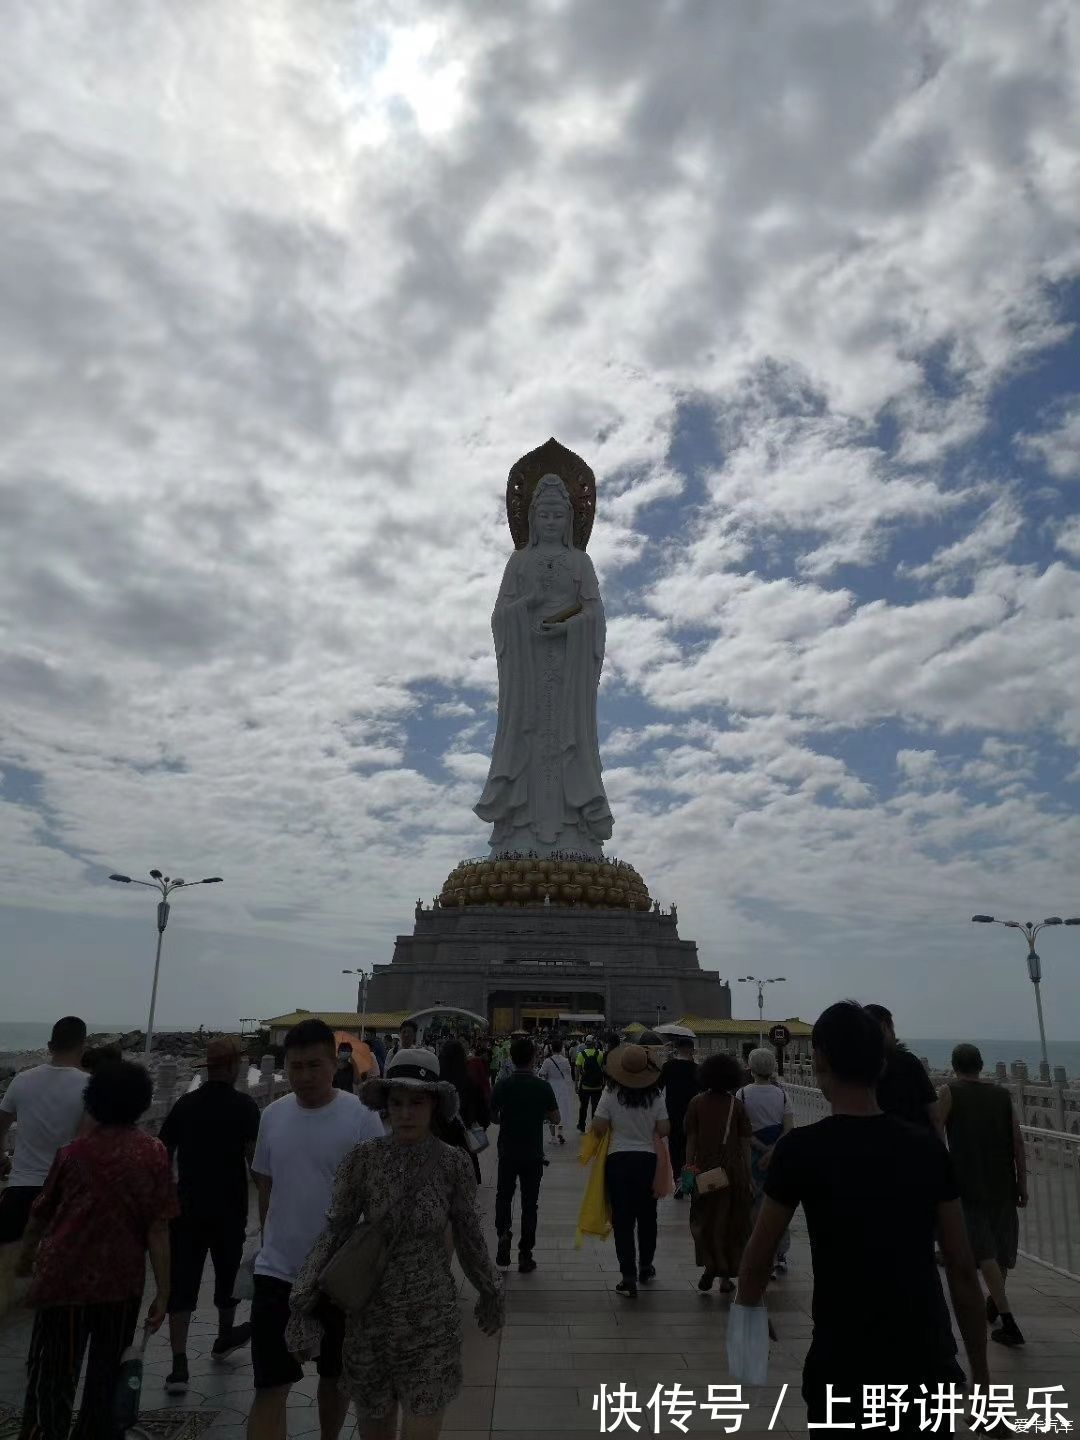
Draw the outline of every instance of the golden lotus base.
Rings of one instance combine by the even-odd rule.
[[[502,859],[463,861],[450,873],[438,898],[441,908],[472,906],[512,907],[546,903],[553,906],[649,911],[653,903],[644,880],[633,867],[623,862],[589,859],[542,859],[513,857]]]

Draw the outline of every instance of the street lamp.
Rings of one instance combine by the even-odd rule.
[[[760,979],[751,975],[738,977],[739,983],[755,983],[758,988],[759,1032],[759,1048],[763,1047],[764,1041],[763,1018],[763,994],[765,985],[773,983],[782,983],[786,982],[786,977],[772,977]]]
[[[170,912],[169,895],[181,888],[190,889],[197,885],[222,883],[223,876],[207,877],[197,882],[187,882],[183,879],[172,879],[157,869],[149,871],[152,881],[138,879],[122,874],[109,875],[110,880],[125,884],[135,884],[157,890],[162,897],[157,906],[157,925],[158,935],[151,1000],[147,1028],[144,1055],[149,1058],[151,1050],[159,973],[163,938]]]
[[[667,1006],[659,1003],[656,1006],[656,1024],[659,1028],[661,1021],[661,1014],[667,1012]]]
[[[1048,917],[1039,923],[999,920],[991,915],[972,915],[972,923],[989,924],[996,923],[1005,927],[1019,930],[1025,937],[1028,947],[1027,963],[1029,976],[1034,987],[1043,1064],[1049,1073],[1049,1063],[1042,1007],[1040,986],[1042,977],[1041,959],[1034,947],[1035,936],[1044,928],[1062,925],[1071,926],[1080,926],[1080,917],[1061,918],[1056,916]]]
[[[360,1039],[363,1041],[366,1015],[366,1004],[367,988],[369,977],[369,971],[362,968],[355,969],[343,969],[341,973],[361,976],[360,995],[361,1020]]]

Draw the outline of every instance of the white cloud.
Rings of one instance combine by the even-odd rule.
[[[830,918],[881,887],[950,911],[987,873],[946,789],[926,785],[885,804],[858,768],[824,752],[824,737],[889,717],[941,734],[1080,735],[1074,568],[1001,563],[1022,497],[953,462],[986,424],[997,383],[1065,333],[1055,296],[1080,267],[1076,7],[1048,0],[1020,11],[891,1],[852,11],[823,0],[749,7],[531,2],[502,8],[385,0],[358,7],[276,0],[133,17],[118,0],[40,0],[6,16],[4,125],[0,129],[0,416],[5,442],[0,538],[0,661],[6,756],[39,775],[48,824],[9,802],[0,850],[6,900],[106,917],[131,913],[96,877],[145,859],[226,870],[211,913],[223,936],[384,954],[415,899],[487,838],[472,813],[496,687],[489,614],[508,549],[501,490],[511,462],[554,432],[597,470],[601,501],[591,551],[610,601],[604,708],[618,849],[678,889],[687,933],[726,934],[743,894],[800,921],[742,919],[762,941],[829,947]],[[1054,819],[1052,855],[1031,820],[1034,799],[996,794],[977,831],[1009,826],[1014,850],[997,872],[1016,891],[1076,848],[1066,821]],[[930,581],[970,576],[970,592],[902,603],[875,593],[874,565],[904,558]],[[972,535],[926,559],[898,546],[926,523],[945,526],[976,494],[988,511]],[[1073,474],[1072,409],[1027,441],[1057,479]],[[700,465],[678,427],[693,406],[712,419],[721,459]],[[433,693],[438,718],[474,721],[451,742],[414,739]],[[1056,544],[1077,557],[1068,524]]]
[[[935,551],[930,560],[921,565],[901,565],[900,571],[915,580],[936,582],[938,588],[946,588],[959,575],[968,575],[1006,551],[1024,525],[1023,513],[1012,496],[1004,495],[993,501],[969,532],[958,540]]]
[[[1080,402],[1075,401],[1058,411],[1048,428],[1042,432],[1018,436],[1018,447],[1021,451],[1039,458],[1051,476],[1059,480],[1072,480],[1080,478]]]

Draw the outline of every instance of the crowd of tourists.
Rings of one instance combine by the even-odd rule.
[[[291,1092],[261,1111],[238,1080],[248,1064],[235,1038],[209,1041],[205,1083],[176,1100],[154,1138],[144,1124],[153,1089],[145,1068],[109,1054],[85,1071],[86,1025],[68,1016],[53,1027],[48,1063],[18,1074],[0,1102],[0,1155],[14,1123],[13,1167],[0,1199],[0,1315],[22,1277],[34,1312],[20,1440],[67,1440],[83,1361],[87,1363],[76,1440],[113,1436],[113,1402],[121,1358],[141,1327],[151,1334],[167,1322],[172,1358],[165,1389],[183,1396],[191,1380],[186,1345],[208,1257],[213,1265],[217,1360],[249,1347],[254,1386],[248,1440],[285,1440],[290,1391],[314,1360],[321,1435],[333,1440],[352,1408],[366,1440],[433,1440],[462,1381],[462,1333],[451,1260],[455,1255],[476,1293],[475,1321],[489,1335],[501,1328],[517,1206],[517,1271],[533,1273],[546,1152],[577,1130],[614,1237],[620,1298],[633,1303],[657,1277],[658,1204],[683,1205],[704,1293],[716,1286],[740,1307],[758,1307],[787,1271],[791,1219],[801,1204],[812,1244],[814,1329],[802,1386],[811,1421],[827,1415],[827,1387],[963,1382],[938,1265],[942,1265],[973,1381],[987,1382],[986,1336],[1006,1347],[1024,1344],[1005,1287],[1017,1255],[1017,1207],[1027,1203],[1023,1144],[1008,1092],[981,1079],[982,1057],[972,1044],[955,1047],[952,1079],[937,1092],[917,1059],[899,1042],[888,1010],[847,1001],[828,1007],[812,1029],[815,1073],[832,1115],[798,1129],[771,1049],[752,1050],[746,1067],[727,1053],[697,1058],[692,1037],[588,1035],[568,1046],[561,1035],[443,1042],[438,1055],[422,1046],[410,1021],[359,1076],[351,1053],[317,1017],[300,1022],[284,1039],[284,1065]],[[477,1205],[480,1159],[497,1125],[493,1259]],[[251,1295],[249,1318],[237,1324],[238,1290]],[[249,1179],[257,1196],[257,1223],[249,1230]],[[142,1306],[148,1267],[154,1293]]]

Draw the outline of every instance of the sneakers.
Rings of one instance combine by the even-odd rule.
[[[638,1280],[640,1284],[648,1284],[655,1278],[656,1274],[655,1266],[650,1265],[640,1270]]]
[[[186,1355],[174,1355],[172,1369],[165,1381],[165,1392],[170,1395],[183,1395],[187,1393],[189,1382],[189,1374],[188,1363]]]
[[[991,1331],[990,1339],[1004,1346],[1013,1347],[1021,1346],[1025,1344],[1024,1336],[1010,1313],[1003,1313],[1000,1317],[1002,1322],[1001,1327],[996,1330]]]
[[[697,1289],[703,1293],[711,1291],[715,1276],[710,1272],[704,1271],[697,1283]]]
[[[565,1145],[566,1141],[565,1136],[560,1129],[557,1136],[558,1142],[561,1145]]]
[[[508,1232],[499,1237],[495,1263],[499,1269],[509,1269],[511,1261],[512,1234]]]
[[[780,1275],[785,1275],[788,1271],[788,1262],[786,1257],[780,1257],[776,1259],[774,1268],[775,1272]]]
[[[615,1293],[625,1298],[636,1299],[638,1295],[637,1285],[634,1280],[624,1278],[615,1288]]]
[[[246,1322],[240,1325],[232,1327],[228,1332],[219,1336],[212,1346],[211,1353],[212,1357],[217,1360],[223,1359],[237,1350],[246,1346],[250,1341],[252,1329],[250,1322]]]
[[[519,1273],[524,1274],[532,1273],[537,1267],[537,1263],[533,1258],[531,1252],[523,1252],[519,1253],[519,1262],[518,1269]]]

